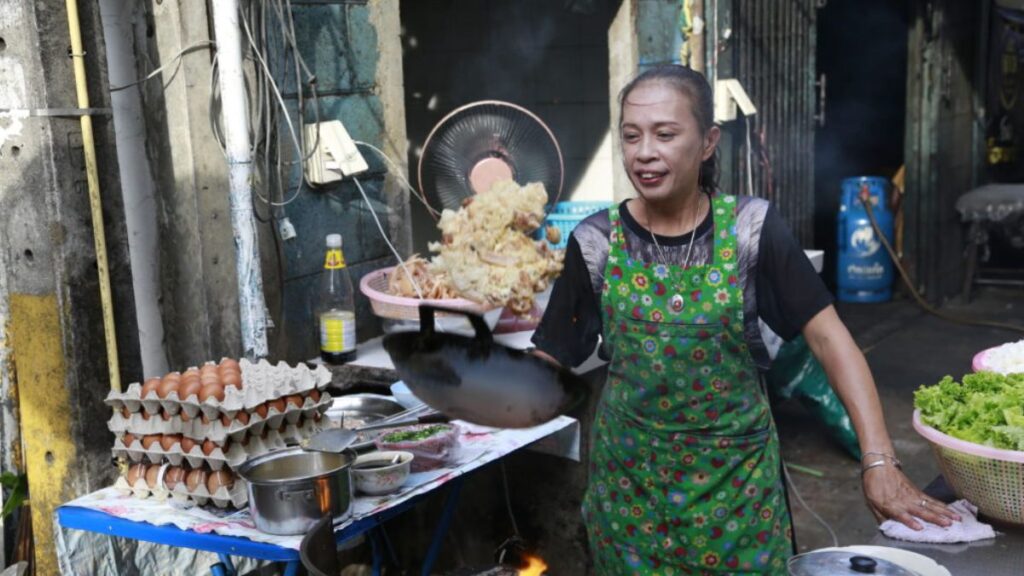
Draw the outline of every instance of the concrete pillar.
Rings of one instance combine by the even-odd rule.
[[[237,283],[230,216],[226,159],[211,128],[211,69],[215,52],[212,47],[195,48],[213,41],[207,4],[149,1],[144,4],[144,42],[137,46],[138,77],[144,77],[159,66],[168,65],[162,75],[140,86],[147,132],[148,153],[156,186],[157,226],[159,233],[159,281],[168,364],[171,369],[180,369],[226,355],[238,356],[241,352]],[[194,48],[181,55],[178,64],[172,62],[182,51],[190,47]]]
[[[68,24],[63,0],[13,0],[0,3],[0,107],[8,111],[0,116],[0,243],[6,278],[0,285],[0,321],[7,338],[0,339],[0,360],[7,356],[14,362],[1,367],[6,402],[17,396],[24,467],[31,491],[37,574],[57,574],[52,535],[52,514],[56,505],[109,483],[114,473],[109,460],[111,437],[102,423],[109,418],[109,409],[102,403],[109,386],[92,229],[72,66],[68,54]],[[80,13],[95,132],[122,380],[130,383],[141,375],[124,217],[109,106],[105,53],[97,6],[84,2]],[[4,448],[16,450],[9,403],[5,408]],[[5,453],[4,465],[17,461]]]
[[[640,57],[638,40],[637,19],[639,0],[623,0],[608,33],[609,43],[609,69],[610,125],[613,164],[614,200],[618,202],[636,195],[626,173],[622,169],[621,141],[618,128],[621,120],[618,99],[620,89],[635,76],[639,68]]]

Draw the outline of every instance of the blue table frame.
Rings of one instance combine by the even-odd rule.
[[[166,545],[216,553],[224,564],[223,568],[214,567],[211,571],[214,576],[229,576],[235,573],[230,555],[285,563],[285,576],[297,575],[300,562],[299,551],[237,537],[208,533],[204,534],[180,529],[172,525],[159,526],[119,518],[96,510],[72,506],[62,506],[57,509],[58,524],[64,527]],[[408,510],[436,491],[432,490],[368,517],[364,517],[334,533],[338,545],[364,534],[368,534],[373,554],[373,575],[380,575],[383,562],[383,554],[377,529],[385,523]],[[421,569],[422,576],[428,576],[436,560],[456,507],[464,480],[463,474],[444,484],[450,487],[442,514]]]

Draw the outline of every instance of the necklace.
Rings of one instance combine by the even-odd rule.
[[[699,222],[701,199],[699,194],[696,207],[694,213],[694,217],[686,254],[681,268],[685,269],[689,263]],[[661,247],[658,243],[655,233],[653,231],[649,215],[647,213],[647,218],[648,230],[650,234],[659,258],[663,265],[668,266],[669,264],[665,256]]]
[[[689,264],[697,231],[701,202],[700,192],[698,193],[696,209],[695,208],[693,222],[687,249],[682,266],[684,271]],[[657,240],[651,224],[650,218],[648,212],[647,217],[648,230],[650,234],[659,258],[662,264],[668,268],[669,264]],[[678,312],[682,310],[684,303],[682,295],[678,293],[679,287],[677,283],[674,284],[677,292],[670,300],[670,305],[674,312]]]

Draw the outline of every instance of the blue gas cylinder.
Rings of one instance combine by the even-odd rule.
[[[888,194],[889,180],[881,177],[863,176],[844,179],[842,183],[842,195],[838,217],[838,259],[837,268],[838,300],[846,302],[881,302],[890,300],[892,295],[893,263],[889,254],[877,236],[861,200],[862,194],[867,193],[873,214],[882,232],[891,244],[894,236],[894,219],[888,205]]]

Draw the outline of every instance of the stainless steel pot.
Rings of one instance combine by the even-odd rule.
[[[350,473],[356,454],[351,450],[339,453],[306,452],[297,446],[271,452],[246,461],[238,470],[239,475],[248,482],[248,498],[250,513],[258,529],[271,534],[284,535],[303,534],[328,513],[337,521],[347,519],[352,514],[353,486]]]

